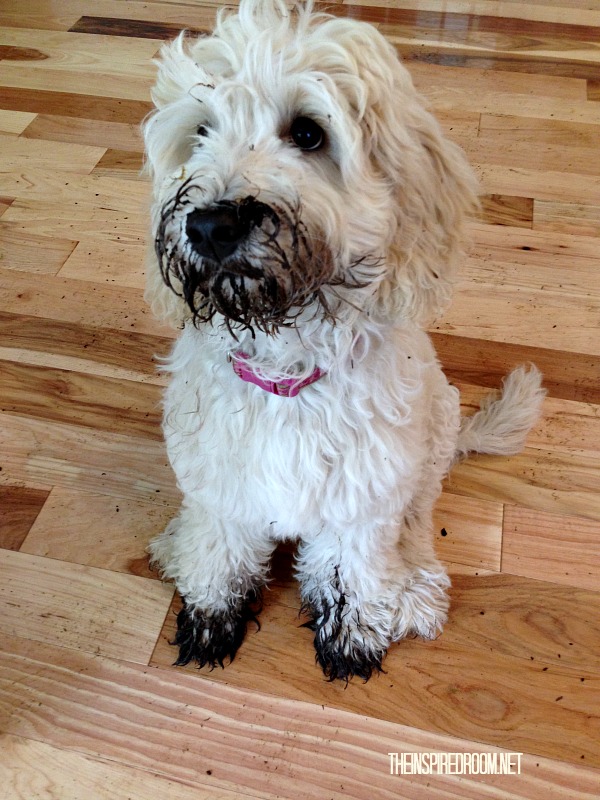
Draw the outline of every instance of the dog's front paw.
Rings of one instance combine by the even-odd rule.
[[[174,664],[180,667],[195,661],[200,668],[207,665],[212,669],[218,664],[223,668],[226,657],[232,662],[245,636],[248,622],[254,622],[260,628],[257,616],[261,609],[260,595],[259,591],[252,591],[239,604],[233,605],[223,611],[207,611],[186,604],[185,600],[182,608],[177,616],[177,633],[171,644],[179,647],[179,655]]]
[[[351,617],[343,612],[339,603],[335,606],[307,604],[303,610],[313,618],[305,625],[315,632],[314,644],[316,653],[316,659],[329,682],[338,679],[348,682],[354,676],[367,681],[376,672],[382,672],[382,661],[386,653],[386,647],[381,645],[380,638],[374,630],[359,620],[356,613]],[[342,595],[340,599],[343,605],[344,600]]]

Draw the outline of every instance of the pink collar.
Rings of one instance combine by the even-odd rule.
[[[319,380],[325,373],[317,367],[311,375],[301,381],[291,378],[283,379],[277,382],[266,380],[254,371],[247,363],[249,356],[241,351],[236,351],[233,355],[232,364],[234,371],[242,380],[256,385],[266,391],[279,396],[288,397],[293,397],[297,395],[301,389]]]

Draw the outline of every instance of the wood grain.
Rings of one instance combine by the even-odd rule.
[[[36,520],[30,525],[20,548],[21,552],[47,557],[52,559],[147,577],[158,578],[157,573],[149,570],[145,550],[150,540],[161,532],[176,512],[176,508],[100,494],[93,494],[60,487],[54,487]]]
[[[5,651],[0,656],[1,680],[16,683],[3,710],[11,736],[21,736],[118,763],[159,772],[162,776],[218,792],[241,786],[253,796],[295,798],[298,794],[315,800],[370,797],[383,800],[398,797],[398,778],[389,775],[389,752],[440,751],[465,752],[473,743],[420,731],[410,727],[349,714],[324,705],[297,703],[254,692],[251,698],[235,687],[199,681],[192,675],[173,674],[79,653],[66,659],[61,651],[46,645],[35,646],[17,639],[13,653]],[[597,770],[560,764],[539,756],[525,758],[523,775],[478,777],[416,776],[401,779],[416,800],[448,797],[448,790],[464,798],[503,798],[508,788],[517,797],[562,798],[566,789],[570,796],[592,799],[598,775]],[[254,756],[247,745],[258,738],[262,741],[260,756]],[[181,748],[182,734],[187,743]]]
[[[116,148],[127,151],[141,152],[143,148],[139,126],[132,123],[90,119],[67,116],[44,114],[38,114],[22,132],[22,136],[26,138],[74,143],[88,145],[101,144],[109,148]]]
[[[3,154],[3,162],[6,167],[7,171],[18,167],[25,160],[32,169],[45,166],[50,158],[55,164],[57,170],[69,172],[89,173],[103,154],[103,148],[69,144],[62,142],[42,142],[7,136],[0,136],[0,144]]]
[[[527,448],[520,455],[500,459],[483,455],[475,456],[457,465],[446,480],[445,486],[450,492],[496,501],[501,497],[505,503],[521,505],[541,511],[582,516],[591,519],[600,519],[600,474],[598,457],[579,453],[568,453]]]
[[[6,476],[29,485],[58,485],[93,492],[97,491],[112,496],[153,502],[162,505],[178,504],[180,497],[168,461],[163,443],[157,439],[139,438],[111,432],[105,432],[68,424],[26,418],[16,415],[0,414],[0,448],[3,470],[0,474],[0,483],[4,482]]]
[[[3,268],[37,273],[56,274],[68,259],[78,243],[71,240],[54,237],[43,237],[17,230],[11,225],[3,224],[0,220],[0,263]]]
[[[54,89],[40,89],[28,87],[0,86],[0,103],[2,108],[20,112],[38,113],[130,124],[139,124],[152,108],[150,100],[131,100],[93,95],[72,91],[58,91]]]
[[[112,369],[140,382],[154,382],[164,384],[164,378],[157,375],[157,358],[166,356],[171,349],[173,333],[171,329],[155,327],[153,332],[167,335],[153,335],[120,330],[108,327],[95,327],[83,322],[69,322],[27,315],[0,312],[0,348],[20,354],[18,360],[28,362],[36,352],[48,365],[52,358],[70,360],[70,364],[77,364],[79,370],[95,374],[106,374],[109,378]]]
[[[0,133],[5,134],[14,134],[19,135],[24,131],[35,118],[34,114],[25,112],[5,110],[0,110]]]
[[[482,210],[481,217],[484,222],[491,224],[529,228],[533,227],[533,215],[534,203],[533,198],[509,197],[502,195],[487,195],[482,198]]]
[[[507,506],[504,514],[502,545],[502,570],[510,574],[537,577],[543,572],[544,578],[557,583],[595,590],[600,586],[600,523],[581,518],[539,512],[516,506]]]
[[[160,391],[153,385],[80,374],[67,370],[16,364],[0,360],[0,407],[3,412],[43,420],[71,423],[97,430],[142,437],[162,441],[160,403]]]
[[[83,16],[68,30],[72,32],[141,38],[168,40],[175,38],[180,32],[182,26],[176,23],[163,23],[131,19],[87,16]],[[210,10],[198,8],[208,16],[206,28],[188,28],[189,32],[193,34],[207,33],[210,25],[213,21],[214,15]]]
[[[430,334],[445,371],[450,380],[494,387],[500,386],[502,378],[517,365],[525,363],[535,363],[544,375],[544,386],[552,397],[598,404],[600,400],[600,385],[597,379],[598,359],[594,356],[569,352],[568,359],[561,351],[543,347],[491,341],[485,338],[474,338],[433,330]]]
[[[146,247],[140,244],[99,241],[93,237],[78,243],[74,250],[65,261],[59,272],[61,277],[92,281],[96,283],[108,283],[135,288],[142,292],[145,284],[145,277]],[[95,268],[92,274],[89,268],[89,263],[94,263]]]
[[[595,459],[600,449],[600,415],[595,404],[578,402],[547,397],[544,403],[541,416],[528,435],[527,442],[530,447],[540,450],[559,452],[567,455],[585,455]],[[472,414],[478,409],[482,399],[489,393],[487,389],[459,382],[456,386],[460,389],[461,405],[464,414]]]
[[[30,739],[5,735],[0,753],[0,774],[5,800],[30,800],[40,798],[56,800],[81,800],[83,795],[99,800],[146,800],[159,797],[163,800],[238,800],[247,800],[251,797],[260,800],[268,795],[254,793],[250,795],[230,791],[188,786],[175,780],[169,780],[153,772],[142,769],[135,769],[110,761],[105,762],[99,759]]]
[[[29,532],[48,497],[49,492],[29,487],[7,486],[0,485],[0,548],[18,550]]]
[[[63,647],[120,658],[124,654],[129,661],[146,664],[153,650],[149,645],[159,632],[174,590],[160,582],[141,577],[67,563],[53,559],[5,550],[0,561],[0,596],[4,609],[0,623],[0,630],[5,638],[22,636],[33,642],[55,643]]]
[[[493,575],[485,577],[455,576],[453,592],[457,598],[447,630],[434,642],[406,640],[390,648],[383,675],[367,684],[326,684],[310,650],[312,633],[299,625],[304,620],[298,617],[300,602],[293,587],[282,586],[265,596],[260,630],[250,632],[232,664],[212,672],[189,667],[183,669],[191,675],[204,675],[207,679],[243,689],[250,681],[257,690],[316,704],[329,704],[359,715],[368,703],[370,716],[440,733],[448,733],[484,744],[511,748],[572,762],[599,766],[595,740],[600,732],[598,719],[589,712],[600,699],[600,686],[594,666],[586,663],[586,651],[576,652],[568,637],[592,622],[597,631],[596,605],[587,612],[577,603],[579,616],[557,630],[555,620],[563,620],[559,597],[546,609],[545,602],[553,597],[553,584]],[[151,663],[178,674],[182,668],[172,667],[174,652],[175,613],[169,613]],[[542,737],[536,732],[541,723],[552,727],[552,735]],[[512,632],[508,646],[502,646],[506,628]],[[528,597],[526,608],[511,599]],[[501,592],[492,581],[496,579],[504,581]],[[172,610],[178,612],[181,603],[175,599]],[[500,626],[497,619],[509,608]],[[472,602],[461,602],[466,593]]]
[[[155,323],[139,291],[130,288],[70,279],[58,278],[49,279],[45,276],[14,272],[0,268],[0,305],[10,314],[43,319],[51,319],[66,325],[81,324],[89,329],[98,328],[111,329],[122,335],[127,332],[149,335],[159,332],[164,336],[168,331]]]
[[[143,167],[143,158],[141,153],[136,153],[125,150],[109,149],[102,157],[92,172],[98,176],[102,176],[133,179],[138,180]]]
[[[434,531],[437,555],[447,564],[470,566],[480,570],[488,570],[499,571],[501,554],[503,507],[501,503],[494,503],[453,495],[445,492],[440,497],[436,505],[434,515]]]
[[[595,206],[557,201],[549,201],[537,200],[534,205],[534,214],[533,227],[537,230],[547,230],[580,235],[598,236],[600,229],[600,206]]]

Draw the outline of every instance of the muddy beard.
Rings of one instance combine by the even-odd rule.
[[[186,208],[193,209],[188,196],[195,187],[188,181],[181,187],[176,196],[163,207],[155,241],[155,248],[163,279],[169,288],[183,298],[192,313],[195,326],[213,321],[216,314],[221,315],[230,331],[247,329],[274,333],[281,327],[293,327],[305,309],[314,305],[316,314],[335,323],[336,315],[324,292],[325,287],[349,285],[356,289],[363,284],[336,275],[335,260],[323,237],[310,238],[302,221],[300,207],[270,206],[248,197],[238,203],[222,202],[220,206],[234,209],[250,230],[248,238],[233,255],[219,262],[198,255],[177,226],[176,219],[184,217]]]

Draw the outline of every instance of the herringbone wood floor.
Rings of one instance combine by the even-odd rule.
[[[384,673],[367,684],[329,685],[314,664],[310,632],[300,626],[299,601],[286,552],[278,557],[259,632],[251,632],[232,666],[211,672],[172,668],[173,590],[149,572],[143,548],[173,514],[179,498],[164,453],[159,424],[161,385],[154,356],[166,353],[174,334],[155,322],[141,300],[149,184],[138,175],[142,160],[138,124],[150,108],[151,60],[162,42],[183,27],[207,30],[217,4],[187,0],[0,0],[0,686],[0,796],[12,800],[297,798],[593,798],[599,795],[600,409],[599,315],[600,299],[600,4],[586,0],[372,0],[328,4],[331,11],[370,20],[394,42],[449,135],[465,148],[481,179],[485,203],[452,308],[431,332],[448,374],[461,388],[466,407],[516,363],[532,360],[543,370],[549,393],[543,418],[518,458],[474,458],[451,473],[436,514],[438,547],[453,576],[451,618],[437,642],[407,641],[391,649]],[[390,776],[388,752],[493,750],[524,752],[520,777]]]

